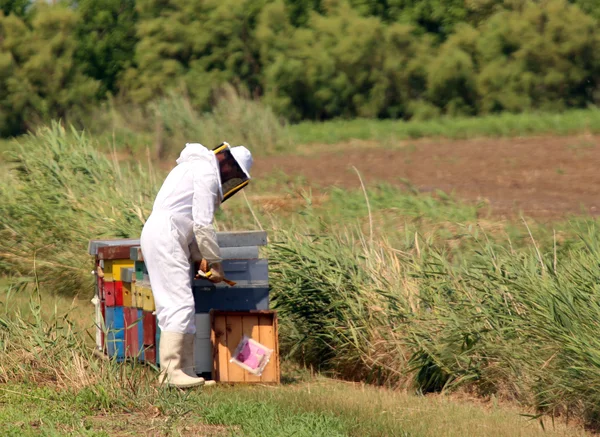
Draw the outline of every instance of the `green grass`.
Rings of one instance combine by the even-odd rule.
[[[219,229],[267,229],[273,302],[280,314],[281,346],[286,359],[313,367],[326,375],[426,393],[469,390],[478,395],[516,401],[532,411],[558,416],[573,416],[591,426],[599,425],[600,382],[597,332],[599,231],[594,220],[581,219],[549,226],[491,222],[481,207],[465,204],[441,192],[430,196],[387,185],[365,187],[367,191],[333,189],[314,195],[304,181],[275,175],[247,192],[227,203],[218,217]],[[0,190],[0,270],[29,280],[28,286],[12,289],[26,299],[35,279],[41,290],[64,296],[80,296],[73,310],[75,323],[64,326],[64,311],[74,300],[55,297],[58,313],[47,310],[53,307],[11,298],[3,300],[0,322],[6,329],[0,329],[0,383],[11,384],[11,390],[28,394],[32,383],[75,394],[85,389],[84,410],[74,423],[88,413],[97,416],[105,411],[116,415],[158,408],[167,426],[189,426],[172,420],[187,411],[184,402],[153,388],[154,370],[99,361],[89,351],[90,304],[92,281],[90,260],[86,250],[89,238],[138,236],[162,178],[153,167],[125,165],[98,152],[96,140],[54,125],[24,139],[13,157],[16,164]],[[384,435],[389,423],[376,420],[372,431],[353,420],[360,415],[354,406],[311,408],[322,404],[312,398],[299,412],[291,405],[279,411],[274,405],[286,405],[285,397],[295,398],[287,387],[256,392],[227,392],[266,414],[259,425],[271,429],[274,423],[292,427],[292,416],[302,413],[303,432],[318,433],[320,425],[349,436],[367,432]],[[222,406],[216,391],[213,405],[197,404],[198,410],[215,412],[208,425],[242,427],[239,410]],[[399,413],[400,430],[422,435],[423,431]],[[350,412],[331,416],[330,409]],[[353,392],[342,397],[361,396]]]
[[[508,137],[542,135],[569,135],[581,133],[600,133],[600,110],[595,109],[573,110],[558,114],[539,113],[523,114],[505,114],[466,118],[443,118],[424,121],[403,121],[364,119],[327,121],[323,123],[305,122],[290,127],[290,134],[293,144],[333,144],[353,140],[378,141],[385,146],[395,141],[422,138],[435,138],[464,139],[480,137]]]
[[[340,382],[318,377],[307,378],[304,382],[269,388],[261,387],[221,387],[185,392],[161,391],[151,404],[132,402],[125,409],[110,405],[102,405],[102,400],[92,390],[66,391],[24,383],[0,385],[0,430],[3,436],[91,436],[144,435],[150,431],[159,436],[209,435],[214,436],[275,437],[292,435],[302,437],[346,437],[429,436],[484,437],[493,432],[493,436],[585,436],[585,431],[545,419],[542,426],[538,420],[532,420],[519,413],[516,409],[491,402],[485,405],[438,396],[424,397]]]
[[[131,402],[125,409],[103,402],[99,395],[92,390],[66,391],[24,383],[0,385],[0,430],[3,436],[92,436],[141,435],[151,432],[158,436],[208,435],[213,436],[275,437],[292,435],[302,437],[435,436],[488,436],[492,429],[495,436],[584,436],[583,430],[544,420],[545,431],[537,420],[531,421],[513,408],[491,403],[485,406],[465,401],[447,399],[443,397],[423,397],[334,381],[322,378],[308,378],[303,382],[272,388],[258,387],[219,387],[182,393],[162,390],[151,404]]]

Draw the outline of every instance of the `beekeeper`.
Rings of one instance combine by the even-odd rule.
[[[161,330],[159,353],[161,371],[159,378],[161,383],[182,388],[192,387],[205,384],[204,379],[197,376],[194,370],[195,308],[191,285],[191,273],[193,263],[203,258],[207,260],[210,268],[210,281],[217,283],[223,280],[222,260],[213,223],[214,214],[219,205],[247,185],[250,179],[249,172],[253,162],[251,152],[243,146],[231,147],[225,142],[213,151],[198,143],[188,143],[177,160],[177,166],[169,173],[155,200],[151,214],[144,226],[141,236],[141,246],[145,264],[147,268],[155,301],[158,324]]]

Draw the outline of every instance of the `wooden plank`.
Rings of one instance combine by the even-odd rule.
[[[103,269],[104,276],[105,275],[110,274],[112,278],[113,270],[113,261],[111,260],[104,260],[102,261],[101,262],[101,266]],[[106,277],[105,278],[105,280],[107,280]]]
[[[156,325],[156,338],[155,342],[156,360],[155,360],[157,365],[160,365],[160,347],[161,331],[160,327],[157,322]]]
[[[99,326],[101,338],[101,349],[104,353],[106,350],[105,338],[106,322],[106,309],[105,302],[102,301],[100,304],[102,320],[100,325]]]
[[[259,256],[259,251],[258,246],[250,246],[246,247],[221,247],[221,256],[223,260],[236,259],[257,259]]]
[[[218,245],[223,248],[226,247],[237,247],[260,246],[265,246],[267,243],[267,233],[263,231],[243,231],[239,232],[218,232],[217,237]]]
[[[277,364],[279,360],[278,354],[276,348],[274,320],[274,315],[261,315],[258,317],[259,333],[260,343],[266,347],[274,350],[269,362],[265,368],[260,378],[262,382],[279,382]]]
[[[211,286],[200,286],[193,285],[192,290],[194,297],[195,313],[206,313],[213,309],[237,311],[260,310],[267,310],[269,305],[269,295],[270,291],[268,286],[262,287],[238,287],[222,288]]]
[[[195,316],[195,320],[196,332],[195,334],[196,338],[205,339],[210,339],[211,335],[211,327],[210,314],[206,313],[197,314]]]
[[[145,311],[149,311],[151,312],[155,310],[155,304],[154,299],[151,288],[147,286],[143,286],[141,292],[143,302],[142,305],[142,309]],[[138,297],[139,299],[139,294]]]
[[[276,357],[273,359],[276,371],[276,382],[278,385],[281,381],[280,357],[279,342],[279,336],[278,321],[277,314],[278,313],[274,312],[272,317],[273,317],[274,334],[273,336],[275,344],[274,352],[276,353]]]
[[[137,299],[137,290],[135,281],[134,281],[129,284],[129,288],[131,289],[130,294],[131,292],[131,306],[134,308],[138,308]]]
[[[242,333],[258,342],[261,342],[260,337],[259,321],[259,317],[254,315],[245,315],[241,317],[242,319]],[[244,370],[246,382],[261,382],[261,377],[252,374]]]
[[[136,280],[137,305],[137,307],[144,310],[144,287],[143,283],[137,282]]]
[[[210,338],[195,338],[195,351],[194,355],[195,359],[195,370],[197,374],[206,373],[210,373],[212,370],[212,364],[213,360],[211,350],[211,342]]]
[[[271,317],[273,317],[276,312],[275,310],[247,310],[241,311],[217,310],[215,309],[210,312],[216,316],[238,316],[245,315],[243,316],[252,315],[257,315],[255,316],[265,315]]]
[[[226,363],[228,366],[228,382],[245,382],[245,370],[233,363],[228,362],[242,338],[242,317],[239,315],[226,316],[227,341],[228,357]]]
[[[259,246],[263,246],[267,244],[267,233],[262,231],[244,231],[242,232],[217,232],[217,238],[218,242],[221,247],[238,247]],[[90,240],[88,244],[88,253],[91,255],[97,255],[100,248],[110,246],[140,246],[140,239],[116,239],[114,240]]]
[[[122,282],[122,292],[123,306],[128,307],[132,307],[132,299],[131,286],[132,284],[128,282]]]
[[[120,281],[115,281],[113,282],[114,286],[115,304],[117,306],[123,306],[123,283]]]
[[[144,273],[148,273],[147,272],[144,262],[140,261],[134,261],[134,267],[135,271],[136,279],[140,281],[144,279]]]
[[[141,361],[145,361],[144,346],[144,316],[143,311],[136,308],[131,308],[136,314],[137,312],[137,317],[136,321],[138,337],[138,348],[136,352],[136,357]]]
[[[142,252],[141,247],[137,246],[133,246],[135,247],[130,247],[129,253],[129,257],[131,260],[138,261],[144,261]]]
[[[127,245],[140,245],[140,239],[114,239],[112,240],[90,240],[88,244],[88,253],[91,255],[97,255],[100,247],[110,246]]]
[[[145,361],[152,364],[156,364],[156,347],[154,346],[147,346],[149,347],[145,347],[144,353],[144,357]]]
[[[111,246],[98,247],[97,253],[98,259],[105,260],[130,259],[130,251],[131,245],[115,245]]]
[[[102,339],[101,335],[102,331],[101,327],[103,324],[103,319],[101,311],[101,307],[102,303],[99,299],[94,299],[95,303],[95,324],[96,328],[95,333],[96,333],[95,337],[97,349],[101,351],[103,347],[102,344]]]
[[[156,310],[154,297],[153,293],[151,289],[149,289],[149,293],[148,294],[150,302],[149,304],[150,308],[150,311],[154,311]]]
[[[143,311],[144,338],[143,343],[146,346],[156,345],[156,316],[151,313],[153,312]]]
[[[123,308],[124,319],[125,329],[125,357],[133,357],[137,356],[138,344],[138,333],[137,326],[135,323],[137,319],[137,309],[133,308]]]
[[[227,332],[226,317],[222,316],[216,316],[211,313],[211,323],[212,327],[211,334],[211,341],[213,348],[213,378],[217,381],[228,381],[229,377],[228,370],[228,364],[231,357],[227,345]]]
[[[135,272],[133,267],[121,267],[121,279],[123,282],[127,282],[132,283],[135,279]]]
[[[115,298],[115,283],[111,281],[104,281],[104,294],[106,306],[110,307],[114,307],[116,305]]]

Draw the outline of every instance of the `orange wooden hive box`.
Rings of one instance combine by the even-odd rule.
[[[267,310],[241,311],[226,311],[212,310],[210,314],[211,324],[211,340],[213,352],[213,379],[218,382],[239,383],[280,383],[278,335],[277,315],[275,311]],[[256,376],[234,363],[230,362],[233,353],[242,339],[244,334],[273,351],[268,363],[260,376]]]

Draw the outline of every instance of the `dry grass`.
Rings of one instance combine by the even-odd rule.
[[[484,402],[474,397],[437,395],[419,396],[402,391],[383,389],[360,383],[348,383],[333,381],[326,379],[318,379],[314,382],[293,388],[292,394],[286,394],[291,398],[290,402],[310,404],[319,409],[343,410],[356,416],[357,421],[368,421],[372,418],[377,418],[378,429],[404,429],[409,435],[458,437],[469,436],[527,437],[540,436],[584,436],[588,435],[584,430],[568,425],[558,419],[554,421],[549,418],[533,420],[525,415],[526,411],[518,408],[513,404],[501,403],[494,399]]]
[[[104,432],[108,434],[112,437],[127,437],[134,436],[159,437],[175,435],[201,437],[208,437],[231,436],[236,431],[236,427],[223,426],[217,425],[209,425],[198,423],[194,423],[190,420],[178,424],[173,427],[169,425],[170,418],[159,413],[159,411],[151,411],[147,413],[142,412],[130,414],[111,414],[86,417],[85,420],[88,425],[97,432]]]

